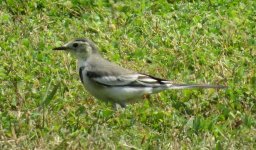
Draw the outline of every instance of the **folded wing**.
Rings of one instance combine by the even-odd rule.
[[[202,88],[213,88],[217,89],[226,88],[226,86],[219,85],[201,84],[178,84],[174,83],[171,81],[162,79],[147,75],[143,74],[136,73],[132,74],[112,75],[106,73],[94,72],[87,72],[87,75],[90,79],[99,84],[110,87],[147,87],[169,89],[183,89]]]
[[[105,73],[93,72],[87,72],[87,76],[92,80],[97,83],[100,84],[107,86],[120,86],[139,87],[152,87],[167,86],[172,83],[169,82],[171,81],[161,79],[146,75],[142,74],[135,73],[135,74],[116,75],[110,75]]]

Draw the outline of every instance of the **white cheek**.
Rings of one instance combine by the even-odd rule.
[[[86,47],[86,52],[87,54],[91,54],[92,52],[92,48],[89,46]]]

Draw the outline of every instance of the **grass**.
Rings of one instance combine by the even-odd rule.
[[[48,0],[39,1],[35,0],[25,1],[4,0],[0,2],[0,98],[0,149],[167,149],[256,149],[256,110],[255,106],[256,94],[256,62],[255,17],[256,3],[252,1],[222,1],[212,0],[205,2],[165,1],[161,0],[152,2],[145,0],[139,2],[103,0],[89,1],[76,0],[55,2]],[[168,91],[155,95],[151,99],[131,105],[126,110],[119,112],[114,112],[110,105],[96,100],[84,90],[76,70],[76,59],[64,53],[51,51],[51,49],[77,37],[86,37],[95,41],[104,56],[110,60],[130,69],[183,83],[203,83],[222,84],[230,86],[227,90],[196,90]]]

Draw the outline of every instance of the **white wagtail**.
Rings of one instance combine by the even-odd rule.
[[[73,53],[77,57],[78,61],[79,74],[81,81],[86,89],[96,98],[108,102],[112,102],[115,107],[118,103],[121,107],[125,107],[127,103],[131,102],[148,94],[157,93],[169,89],[178,89],[201,88],[214,88],[216,89],[225,88],[225,86],[218,85],[198,84],[176,84],[171,81],[164,79],[157,78],[149,75],[139,73],[129,70],[110,62],[102,57],[99,52],[97,46],[91,41],[85,38],[76,39],[68,43],[61,47],[54,48],[53,50],[64,50]]]

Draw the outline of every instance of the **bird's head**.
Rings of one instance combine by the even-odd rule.
[[[80,58],[86,58],[92,54],[94,53],[97,54],[98,52],[98,50],[95,44],[91,41],[85,38],[79,38],[81,39],[76,39],[67,43],[64,45],[60,47],[53,48],[53,50],[64,50],[73,54],[77,57]]]

